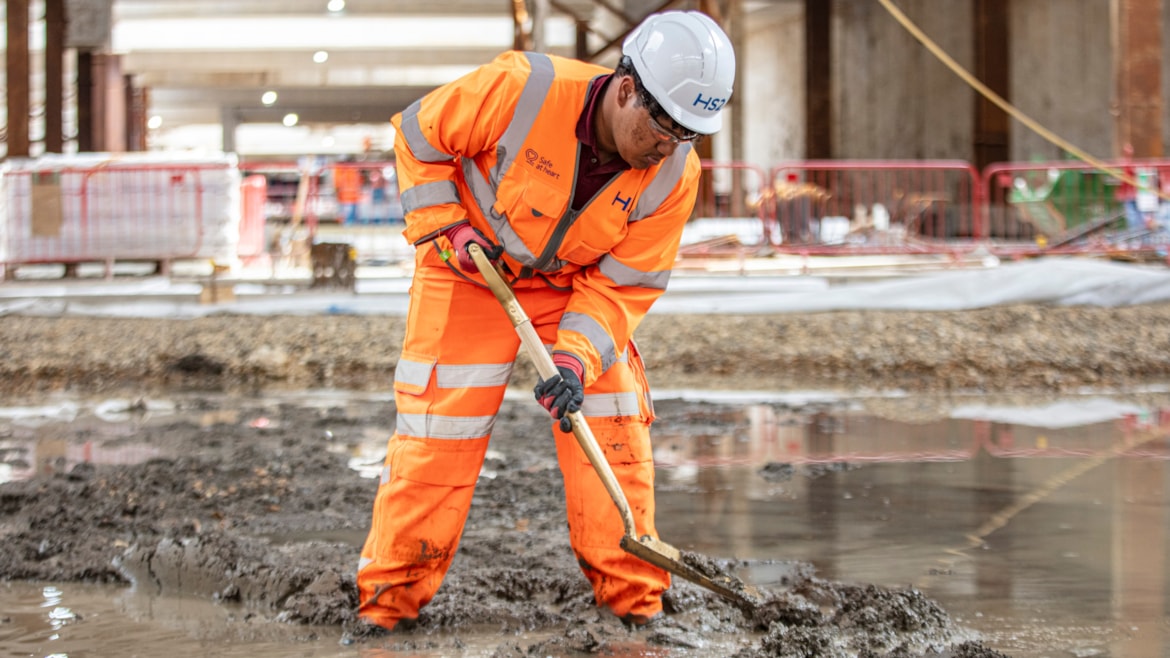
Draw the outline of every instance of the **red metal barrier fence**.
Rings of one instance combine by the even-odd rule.
[[[165,265],[171,260],[201,258],[230,262],[236,257],[239,217],[239,174],[232,164],[133,164],[111,162],[88,166],[7,166],[2,174],[3,227],[0,231],[0,264],[8,275],[10,266],[41,263],[70,264],[85,262],[105,262],[108,277],[115,261],[157,261]]]
[[[241,183],[241,212],[237,253],[243,265],[249,265],[268,255],[266,226],[267,222],[266,211],[268,193],[266,178],[261,175],[249,175]]]
[[[703,176],[708,179],[701,184],[692,220],[685,229],[680,253],[685,256],[698,257],[732,251],[755,250],[775,243],[779,237],[776,232],[774,219],[766,214],[767,207],[762,203],[759,190],[767,188],[767,171],[761,167],[741,162],[724,163],[704,160],[702,164]]]
[[[953,251],[982,236],[977,219],[981,193],[978,174],[972,165],[959,161],[848,161],[827,160],[789,163],[772,168],[769,178],[772,188],[766,191],[768,212],[779,227],[780,241],[776,246],[783,251],[807,253],[916,253]]]
[[[704,174],[694,216],[685,233],[682,255],[797,253],[805,255],[987,253],[1011,256],[1049,254],[1150,254],[1165,258],[1170,249],[1170,159],[1108,161],[1103,168],[1078,161],[993,164],[980,173],[965,161],[790,161],[767,169],[749,163],[703,161]],[[224,263],[261,258],[268,246],[268,230],[286,221],[297,196],[305,202],[300,219],[312,239],[319,219],[345,225],[402,223],[392,162],[314,162],[308,169],[294,162],[241,164],[227,158],[210,162],[163,163],[92,160],[93,165],[34,160],[5,162],[0,169],[0,265],[7,276],[13,265],[97,261],[112,267],[113,261],[205,258]],[[264,174],[240,184],[241,172]]]
[[[1161,197],[1170,189],[1170,160],[1150,160],[1107,161],[1105,171],[1078,161],[992,164],[982,173],[982,185],[986,192],[986,202],[983,207],[988,237],[1007,246],[1015,241],[1017,249],[1052,253],[1098,253],[1137,252],[1165,249],[1168,234],[1158,228],[1170,220],[1170,202]],[[1114,173],[1143,184],[1137,187]]]

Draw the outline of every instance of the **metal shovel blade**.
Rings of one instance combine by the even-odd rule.
[[[712,577],[687,564],[683,559],[681,551],[673,546],[648,535],[637,540],[627,535],[622,537],[620,545],[627,553],[716,593],[745,609],[755,609],[762,601],[762,595],[753,587],[747,585],[735,578],[724,575]]]

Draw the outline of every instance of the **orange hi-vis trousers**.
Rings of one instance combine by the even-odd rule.
[[[412,284],[405,343],[395,374],[396,430],[389,442],[383,471],[374,502],[372,525],[361,554],[357,575],[360,617],[390,629],[401,619],[413,619],[434,596],[456,552],[494,424],[521,342],[490,289],[469,281],[442,265],[420,256]],[[670,585],[670,574],[624,552],[619,543],[624,533],[619,513],[573,435],[561,432],[550,418],[565,487],[571,546],[599,604],[619,615],[650,617],[662,610],[661,596]],[[642,363],[631,341],[630,348],[586,391],[582,410],[631,505],[638,535],[658,536],[654,524],[654,472],[649,432],[653,412]],[[513,289],[545,345],[553,343],[568,294],[539,281],[519,281]]]

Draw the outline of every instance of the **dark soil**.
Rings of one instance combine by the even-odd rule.
[[[1083,387],[1131,387],[1170,380],[1170,303],[1112,308],[1088,307],[1015,306],[937,312],[852,311],[766,315],[649,315],[635,334],[653,386],[775,390],[841,389],[851,391],[902,389],[917,391],[1071,391]],[[0,394],[27,394],[56,390],[99,392],[189,389],[236,390],[331,388],[389,391],[404,329],[404,318],[393,316],[253,316],[219,315],[190,319],[83,317],[41,317],[10,315],[0,317]],[[515,374],[517,381],[533,381],[535,371],[522,359]]]
[[[141,399],[160,391],[184,392],[184,404],[215,414],[214,392],[233,391],[243,411],[217,423],[141,423],[132,438],[174,456],[132,465],[81,465],[0,486],[0,578],[120,583],[241,603],[273,623],[349,626],[357,603],[353,577],[376,486],[348,466],[346,449],[372,431],[390,435],[394,414],[391,401],[370,418],[357,421],[337,411],[287,404],[275,408],[250,395],[263,390],[328,388],[385,391],[391,383],[403,321],[389,317],[212,317],[196,320],[37,318],[0,317],[0,388],[11,402],[62,389],[78,394],[132,391]],[[678,578],[665,599],[667,614],[644,628],[632,629],[598,608],[568,546],[561,479],[552,452],[547,419],[526,402],[506,401],[493,438],[493,451],[477,490],[464,538],[447,580],[411,632],[366,641],[396,648],[458,649],[460,630],[495,628],[501,637],[496,656],[608,654],[623,646],[702,648],[717,640],[743,658],[770,656],[949,656],[973,658],[1002,655],[970,639],[938,605],[917,591],[823,580],[806,564],[790,564],[788,581],[761,590],[759,606],[742,607]],[[1170,305],[1119,309],[998,309],[960,313],[838,313],[784,317],[652,317],[638,334],[653,384],[709,389],[908,388],[924,391],[1053,392],[1082,385],[1129,385],[1170,379]],[[718,556],[687,556],[705,573],[731,579],[748,564]],[[694,404],[668,400],[658,405],[661,422],[681,425]],[[761,478],[817,476],[770,464],[756,475]],[[85,427],[68,427],[60,439],[74,443],[95,439]],[[523,363],[514,382],[533,378]],[[545,639],[519,640],[517,632],[530,632]],[[705,430],[722,415],[708,413]]]

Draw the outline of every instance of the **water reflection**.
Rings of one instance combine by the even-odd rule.
[[[1170,461],[1170,407],[1094,396],[1029,406],[998,406],[977,400],[950,406],[910,398],[767,400],[725,398],[716,403],[661,404],[654,456],[660,467],[657,525],[665,541],[707,554],[758,560],[801,560],[813,563],[824,578],[918,588],[941,603],[959,622],[980,632],[988,645],[1017,658],[1063,655],[1138,658],[1163,657],[1170,641],[1167,466]],[[42,406],[0,408],[0,481],[68,470],[77,463],[131,463],[173,453],[182,447],[141,438],[172,422],[246,424],[259,430],[279,422],[263,410],[269,405],[290,404],[336,408],[347,418],[385,417],[386,396],[307,392],[265,400],[232,401],[66,400]],[[143,597],[112,586],[0,584],[9,623],[0,626],[0,654],[63,654],[101,647],[105,654],[148,653],[158,647],[203,650],[228,636],[240,655],[287,655],[290,644],[246,627],[246,614],[204,601]],[[374,424],[337,441],[325,429],[324,448],[346,453],[355,471],[377,473],[389,428]],[[318,644],[296,643],[296,655],[355,655],[338,649],[334,629],[323,629]],[[783,569],[760,564],[744,575],[750,583],[775,584]],[[485,648],[499,644],[495,636],[478,639]]]
[[[1170,451],[1170,410],[1094,398],[1021,409],[965,407],[961,418],[946,415],[916,422],[880,415],[864,407],[834,407],[811,413],[787,410],[783,405],[709,406],[688,413],[699,435],[657,433],[656,459],[661,463],[658,527],[665,540],[704,553],[754,559],[797,559],[814,563],[823,577],[895,586],[912,585],[941,601],[963,623],[984,633],[990,645],[1013,656],[1083,655],[1162,658],[1168,641],[1166,598],[1170,585],[1166,568],[1168,499],[1165,483]],[[753,582],[769,585],[776,575],[763,566],[744,575]]]
[[[136,464],[155,458],[189,454],[189,447],[171,444],[162,438],[169,423],[182,423],[208,429],[223,424],[245,424],[257,430],[276,428],[275,421],[264,411],[285,404],[329,410],[338,414],[338,420],[353,419],[386,418],[385,406],[391,398],[388,394],[359,394],[335,391],[306,391],[270,397],[259,396],[243,400],[204,395],[179,395],[166,398],[122,398],[83,400],[67,397],[36,405],[0,407],[0,483],[69,471],[78,464]],[[351,452],[351,467],[367,476],[376,478],[390,428],[374,426],[364,429],[360,440],[334,443],[329,432],[325,431],[325,450]]]

